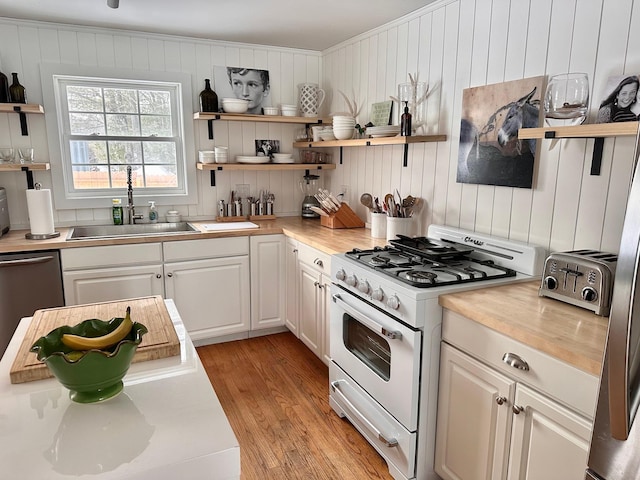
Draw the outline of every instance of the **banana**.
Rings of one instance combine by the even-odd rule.
[[[109,333],[98,337],[86,337],[70,334],[64,334],[61,339],[63,344],[74,350],[78,350],[105,349],[116,344],[126,337],[132,329],[133,323],[130,317],[130,307],[127,308],[125,317],[118,327]]]

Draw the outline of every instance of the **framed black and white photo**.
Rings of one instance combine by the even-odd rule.
[[[280,140],[260,140],[256,139],[255,144],[256,156],[270,156],[275,153],[280,153]]]
[[[463,96],[457,174],[457,182],[466,183],[528,188],[532,188],[534,165],[537,140],[518,140],[518,130],[522,128],[540,127],[541,121],[540,99],[543,93],[544,75],[525,79],[466,89],[463,92]]]
[[[248,114],[263,114],[262,108],[266,106],[271,106],[270,87],[270,78],[268,70],[264,70],[251,68],[214,66],[214,84],[213,88],[217,95],[219,100],[220,111],[223,111],[222,106],[222,98],[235,98],[248,100],[249,103]]]
[[[637,121],[640,114],[640,106],[637,99],[640,83],[640,76],[631,74],[633,75],[612,76],[608,79],[603,96],[598,106],[598,111],[596,123],[607,123],[633,121]]]

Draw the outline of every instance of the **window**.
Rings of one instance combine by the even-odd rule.
[[[54,151],[59,152],[60,169],[56,168],[56,155],[51,156],[56,208],[88,208],[110,205],[113,198],[126,196],[128,166],[132,167],[132,181],[137,204],[145,204],[141,197],[163,204],[176,204],[193,203],[191,187],[195,186],[185,160],[194,147],[185,145],[185,133],[193,133],[184,125],[191,106],[190,78],[175,80],[175,74],[143,72],[139,75],[124,75],[118,71],[109,72],[109,78],[102,72],[95,76],[73,71],[68,75],[63,65],[43,73],[43,90],[46,105],[48,94],[52,95],[56,108],[45,109],[50,118],[53,111],[56,119],[47,118],[59,133]],[[44,88],[48,82],[51,88]],[[152,75],[160,80],[151,79]]]

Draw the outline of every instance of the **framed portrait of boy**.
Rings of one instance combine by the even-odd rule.
[[[270,82],[269,71],[260,69],[240,67],[232,67],[214,66],[214,90],[218,96],[220,111],[223,111],[222,106],[222,98],[232,98],[245,99],[250,103],[246,113],[251,114],[263,114],[263,106],[271,106],[270,89]]]
[[[640,106],[638,102],[638,94],[640,83],[640,75],[631,75],[613,76],[609,78],[606,85],[604,94],[598,108],[596,123],[607,123],[633,121],[637,121],[640,114]]]

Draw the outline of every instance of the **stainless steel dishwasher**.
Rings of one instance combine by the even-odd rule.
[[[59,250],[22,253],[0,254],[0,358],[3,354],[21,318],[31,316],[37,309],[64,306],[64,300]]]

